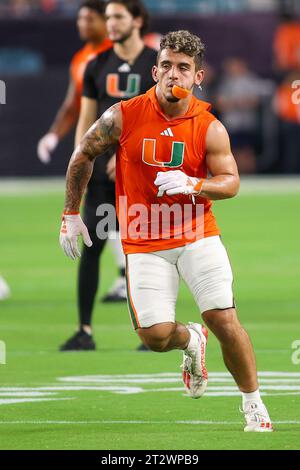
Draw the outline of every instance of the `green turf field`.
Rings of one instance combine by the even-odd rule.
[[[241,319],[252,337],[261,374],[261,388],[277,431],[271,434],[243,434],[243,418],[239,411],[240,397],[225,369],[216,340],[210,335],[207,356],[210,383],[205,397],[194,401],[185,395],[180,376],[181,354],[177,351],[163,354],[134,352],[139,341],[132,330],[126,305],[104,306],[97,302],[94,324],[98,352],[58,353],[58,345],[74,332],[76,313],[75,286],[76,264],[64,256],[58,244],[59,221],[63,202],[63,193],[43,193],[41,184],[41,192],[1,195],[0,271],[12,287],[12,298],[0,304],[0,339],[7,344],[7,364],[0,367],[0,449],[268,449],[300,449],[300,366],[292,362],[292,342],[300,338],[299,314],[300,310],[299,288],[300,268],[299,232],[300,190],[289,192],[289,185],[278,192],[253,189],[232,200],[215,203],[215,210],[232,263],[235,276],[235,295]],[[197,320],[199,316],[192,298],[183,285],[178,302],[178,319],[182,321]],[[109,287],[116,274],[116,269],[108,248],[102,259],[102,293]]]

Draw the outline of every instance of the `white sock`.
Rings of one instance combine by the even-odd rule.
[[[255,401],[262,402],[262,401],[259,390],[258,388],[257,390],[253,392],[247,393],[242,392],[242,396],[243,408],[245,407],[246,403]]]
[[[190,336],[190,340],[188,345],[184,352],[187,352],[189,354],[193,352],[198,348],[199,340],[199,336],[194,330],[190,329],[189,328]]]

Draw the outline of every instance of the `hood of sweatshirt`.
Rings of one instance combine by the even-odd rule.
[[[171,121],[171,122],[184,120],[193,118],[203,113],[203,112],[210,111],[211,107],[211,104],[200,100],[196,98],[192,95],[189,106],[188,110],[185,114],[171,119],[167,119],[158,101],[156,94],[156,85],[150,89],[145,93],[148,97],[150,102],[149,104],[153,106],[157,113],[162,116],[166,120]]]

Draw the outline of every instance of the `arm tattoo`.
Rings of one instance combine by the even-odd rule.
[[[118,103],[107,110],[100,118],[90,129],[84,137],[79,147],[81,152],[88,157],[89,160],[94,160],[97,156],[102,154],[112,146],[117,143],[121,133],[120,123],[117,122],[120,114],[120,105]]]
[[[80,144],[75,150],[71,158],[68,168],[66,182],[66,192],[65,211],[74,211],[79,212],[80,202],[92,173],[95,158],[104,153],[112,146],[117,144],[122,131],[121,126],[121,117],[120,104],[118,103],[107,110],[95,123],[84,136]]]

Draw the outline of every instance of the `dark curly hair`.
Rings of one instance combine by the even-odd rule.
[[[166,49],[170,49],[175,52],[182,53],[194,58],[197,71],[201,68],[203,61],[205,49],[205,46],[199,37],[193,34],[186,30],[180,30],[176,31],[170,32],[163,36],[160,42],[160,49],[158,53],[158,60],[162,50]]]

